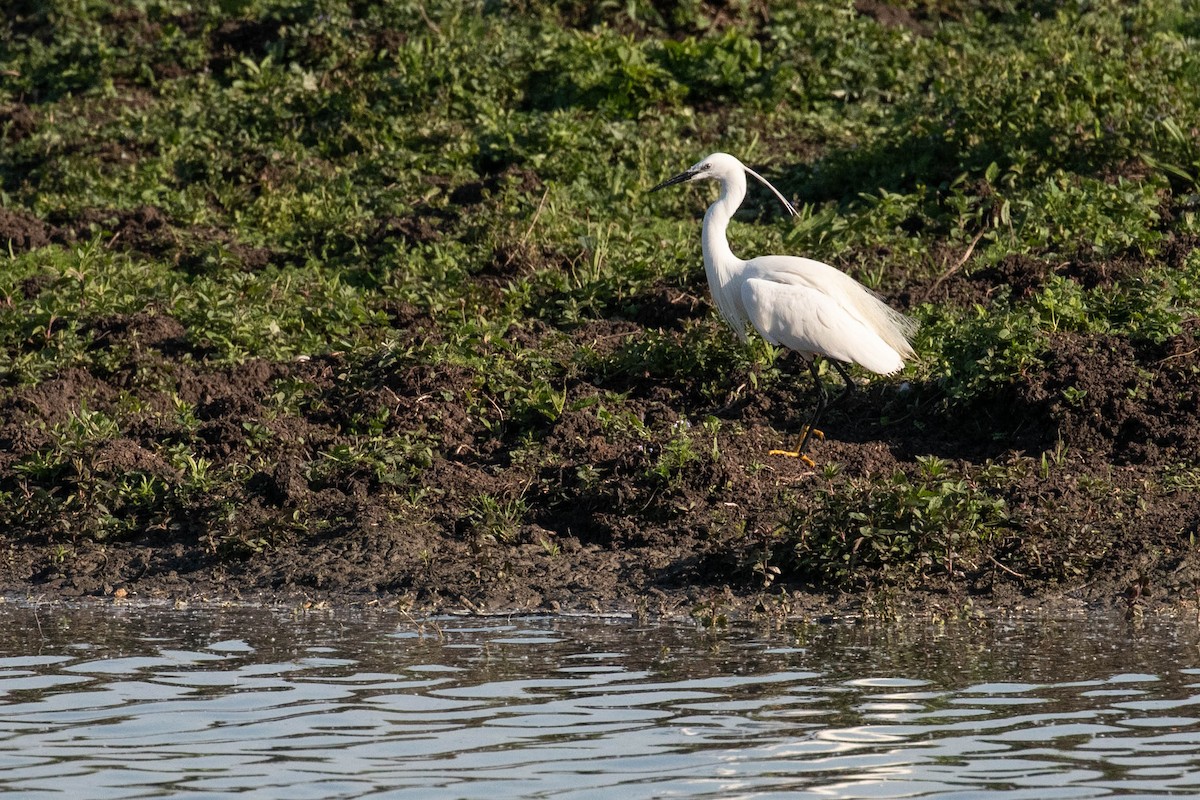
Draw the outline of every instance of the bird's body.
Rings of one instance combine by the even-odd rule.
[[[720,196],[706,211],[702,231],[702,253],[710,290],[719,313],[741,339],[747,340],[747,325],[773,345],[780,345],[799,353],[815,369],[815,357],[822,356],[838,362],[855,363],[875,373],[890,374],[899,371],[914,352],[909,341],[917,327],[916,322],[891,308],[858,281],[832,266],[811,259],[782,255],[770,255],[744,260],[734,255],[727,240],[727,224],[745,197],[747,172],[768,186],[793,214],[795,209],[767,181],[729,154],[714,153],[684,172],[654,188],[701,179],[719,180]],[[795,454],[799,455],[807,439],[807,432]]]

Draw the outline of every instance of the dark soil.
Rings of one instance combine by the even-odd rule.
[[[51,240],[51,227],[35,216],[19,210],[8,209],[0,207],[0,245],[16,254],[48,245]]]
[[[28,136],[37,128],[37,118],[34,111],[28,106],[22,103],[0,107],[0,142],[15,144]]]

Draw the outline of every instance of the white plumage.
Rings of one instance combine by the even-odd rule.
[[[890,374],[899,371],[914,354],[910,341],[917,328],[916,321],[892,309],[862,284],[832,266],[811,259],[771,254],[743,261],[732,253],[726,235],[728,223],[745,197],[747,172],[769,187],[793,215],[796,210],[770,183],[729,154],[714,153],[680,174],[656,186],[651,191],[679,183],[708,179],[718,180],[721,194],[705,213],[702,232],[703,259],[713,300],[721,316],[744,342],[749,325],[771,344],[785,346],[806,358],[816,380],[815,356],[831,358],[844,378],[848,377],[837,362],[855,363],[875,373]],[[796,451],[774,451],[799,457],[826,402],[818,379],[819,404]]]

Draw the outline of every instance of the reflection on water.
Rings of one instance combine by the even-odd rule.
[[[299,798],[860,798],[1050,798],[1193,796],[1200,788],[1200,633],[1194,623],[1151,619],[1137,626],[1110,619],[871,626],[807,625],[781,630],[750,626],[710,635],[690,627],[578,618],[442,619],[419,625],[384,613],[290,614],[253,609],[35,608],[0,604],[0,792],[22,797],[205,797],[254,791],[256,796]]]

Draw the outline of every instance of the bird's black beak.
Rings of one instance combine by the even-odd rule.
[[[694,177],[696,173],[692,168],[661,183],[650,189],[648,193],[652,193],[664,188],[687,181]]]

